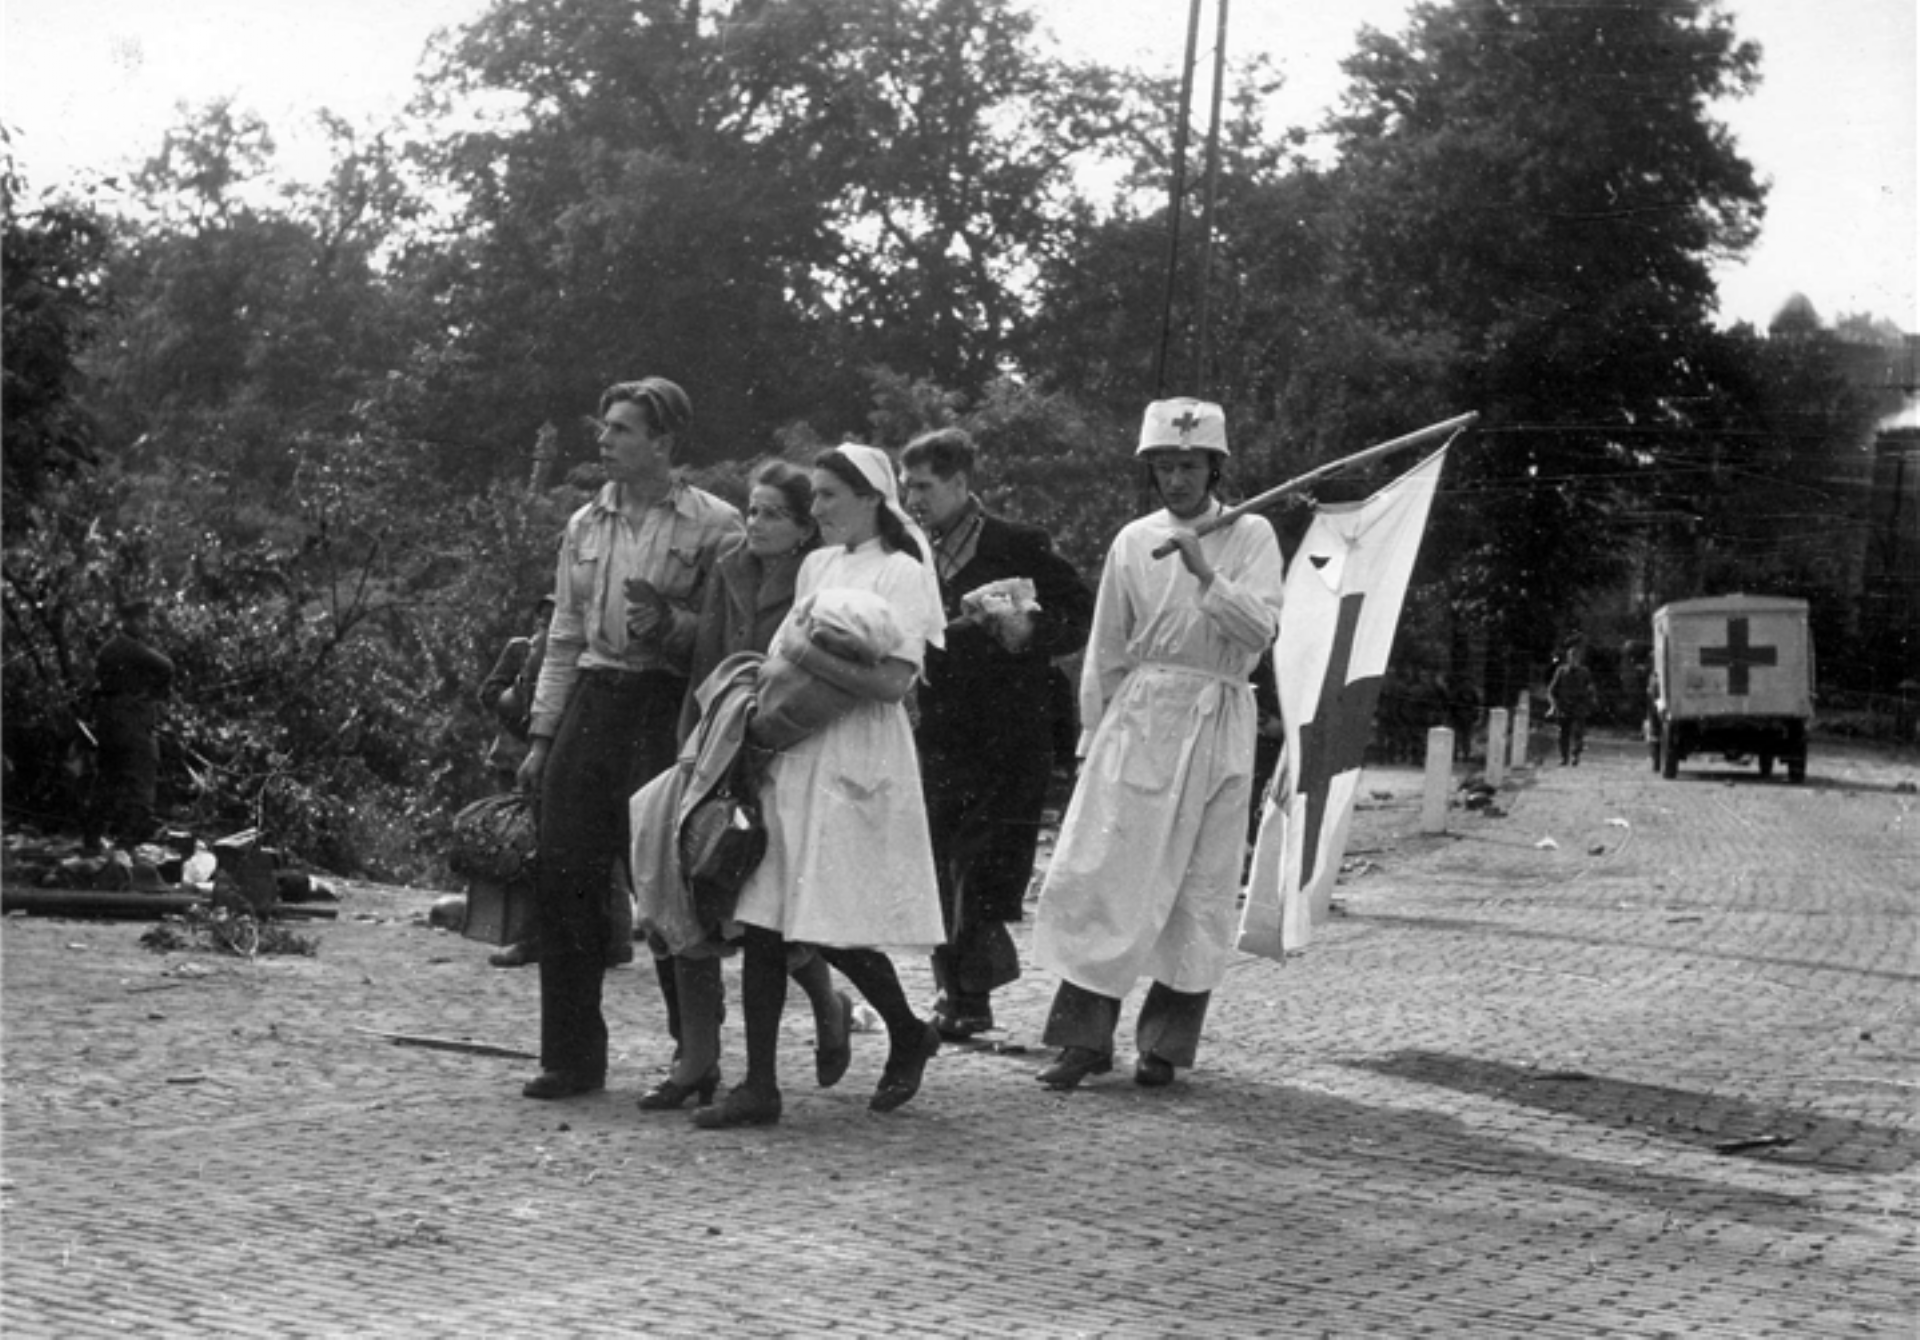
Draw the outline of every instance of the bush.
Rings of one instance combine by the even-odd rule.
[[[176,697],[163,714],[161,811],[177,821],[214,834],[258,826],[278,846],[321,868],[389,880],[442,880],[438,846],[451,812],[491,786],[481,761],[494,726],[472,695],[505,638],[523,632],[527,608],[550,584],[555,535],[575,496],[502,487],[477,497],[456,497],[410,463],[405,444],[350,438],[302,442],[292,488],[281,498],[254,495],[205,471],[165,470],[137,478],[99,475],[52,512],[56,521],[8,551],[5,697],[9,811],[77,826],[80,795],[57,763],[85,713],[93,650],[108,635],[113,598],[136,591],[153,599],[155,640],[176,665]]]

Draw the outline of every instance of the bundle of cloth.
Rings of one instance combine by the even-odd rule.
[[[758,704],[747,733],[750,742],[761,748],[778,752],[809,736],[860,703],[861,699],[805,670],[776,651],[762,662],[758,682]],[[874,666],[898,649],[905,637],[888,602],[876,593],[864,590],[830,588],[806,596],[790,616],[817,650],[863,665]]]
[[[727,929],[696,896],[680,863],[685,826],[699,803],[723,787],[736,794],[757,790],[760,769],[752,750],[778,751],[799,742],[864,701],[776,653],[739,652],[724,659],[695,691],[700,710],[698,725],[684,744],[677,763],[636,792],[629,802],[632,872],[641,925],[657,953],[687,954],[724,939]],[[790,617],[817,651],[873,666],[899,648],[905,638],[886,599],[865,590],[825,589],[802,600]]]

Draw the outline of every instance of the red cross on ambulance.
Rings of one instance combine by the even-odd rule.
[[[1700,662],[1703,667],[1725,668],[1727,672],[1727,693],[1731,696],[1747,697],[1751,690],[1750,670],[1755,667],[1771,667],[1778,664],[1778,648],[1774,646],[1756,646],[1751,643],[1750,621],[1743,616],[1727,620],[1726,644],[1718,647],[1701,647]]]

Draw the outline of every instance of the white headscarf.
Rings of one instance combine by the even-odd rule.
[[[892,459],[884,450],[863,444],[847,442],[835,448],[852,463],[880,495],[882,503],[919,547],[921,560],[919,564],[935,610],[943,609],[930,539],[901,505],[897,477]],[[930,646],[944,647],[944,639],[942,630],[935,630],[926,638]]]

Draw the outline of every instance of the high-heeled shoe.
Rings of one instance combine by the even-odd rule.
[[[660,1111],[677,1110],[684,1107],[689,1097],[697,1097],[699,1107],[705,1108],[711,1105],[722,1076],[717,1061],[703,1076],[691,1083],[683,1084],[668,1078],[640,1098],[636,1106],[643,1111]]]
[[[830,1088],[837,1084],[849,1068],[851,1057],[851,1040],[854,1011],[853,1003],[847,993],[835,991],[840,1017],[839,1041],[837,1045],[817,1044],[815,1048],[817,1085],[822,1088]]]
[[[889,1112],[903,1105],[914,1097],[920,1088],[926,1063],[939,1051],[941,1039],[936,1027],[930,1023],[924,1025],[918,1044],[910,1044],[905,1053],[897,1045],[890,1055],[879,1084],[869,1103],[870,1111]]]
[[[779,1121],[782,1109],[781,1095],[777,1089],[763,1091],[741,1084],[732,1089],[721,1103],[695,1112],[693,1118],[694,1124],[704,1129],[721,1129],[749,1125],[772,1125]]]

